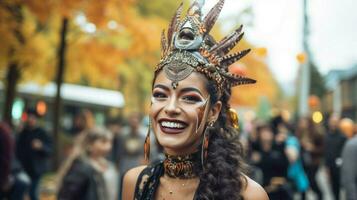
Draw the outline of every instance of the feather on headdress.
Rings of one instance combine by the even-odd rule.
[[[251,84],[256,82],[255,80],[245,77],[233,74],[228,71],[229,66],[249,53],[250,49],[239,52],[228,54],[243,37],[242,26],[240,27],[217,43],[213,44],[209,33],[213,27],[224,5],[224,0],[219,0],[217,4],[213,7],[203,19],[201,10],[204,4],[204,0],[196,0],[189,8],[185,17],[181,21],[182,6],[182,2],[173,17],[168,28],[167,37],[164,30],[162,33],[161,40],[161,59],[155,70],[157,72],[163,69],[167,77],[171,80],[174,88],[178,85],[178,82],[184,79],[194,71],[202,72],[209,78],[216,82],[220,93],[226,87],[231,87],[244,84]]]

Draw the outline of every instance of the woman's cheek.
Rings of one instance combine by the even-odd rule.
[[[159,113],[159,112],[162,108],[160,110],[160,107],[158,105],[152,104],[150,110],[150,116],[152,120],[156,120],[155,119]]]

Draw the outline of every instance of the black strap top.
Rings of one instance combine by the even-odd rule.
[[[164,173],[164,169],[163,162],[161,161],[157,163],[152,165],[147,166],[140,174],[139,174],[135,189],[135,191],[134,200],[154,200],[155,198],[155,193],[158,187],[160,182],[160,178]],[[194,199],[197,199],[195,193]]]
[[[153,200],[155,196],[155,192],[158,187],[160,181],[160,177],[163,175],[164,171],[163,165],[162,161],[152,165],[149,165],[139,174],[135,189],[135,191],[134,200]]]

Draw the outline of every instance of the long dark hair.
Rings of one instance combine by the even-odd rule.
[[[218,92],[214,82],[209,79],[207,86],[207,90],[210,94],[211,105],[215,104],[219,99],[222,103],[222,108],[213,129],[207,129],[210,138],[209,141],[208,155],[204,165],[204,170],[199,174],[200,183],[196,193],[198,199],[224,199],[231,200],[244,199],[241,195],[243,188],[246,184],[247,181],[243,173],[245,170],[246,166],[243,160],[243,149],[238,137],[238,131],[232,127],[228,113],[229,107],[229,101],[231,94],[231,88],[226,88],[220,98],[217,96]]]

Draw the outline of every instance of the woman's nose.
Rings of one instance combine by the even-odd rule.
[[[170,100],[166,106],[165,107],[165,113],[169,115],[178,115],[180,113],[180,109],[177,103],[176,98],[170,98]]]

